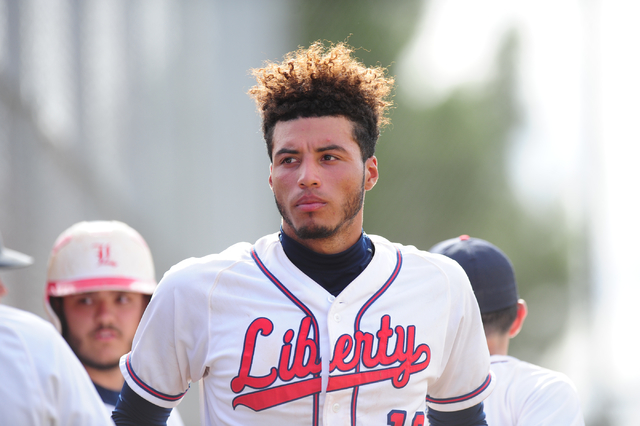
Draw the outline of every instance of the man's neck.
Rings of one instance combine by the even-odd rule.
[[[124,383],[124,379],[120,370],[118,366],[114,368],[106,370],[101,370],[90,367],[84,366],[91,379],[95,383],[104,388],[111,390],[119,391],[122,387]]]
[[[487,343],[490,355],[508,355],[508,351],[510,339],[507,333],[502,334],[498,333],[492,333],[487,336]]]
[[[280,237],[283,250],[291,262],[305,274],[334,296],[338,296],[342,290],[361,274],[373,258],[375,248],[369,238],[363,232],[357,242],[345,251],[334,254],[322,254],[315,252],[299,243],[281,232]]]

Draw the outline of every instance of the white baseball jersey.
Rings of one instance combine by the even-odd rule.
[[[380,237],[370,236],[376,250],[367,268],[336,297],[301,272],[285,255],[276,233],[260,239],[255,245],[239,243],[219,254],[185,261],[173,267],[162,279],[143,317],[134,340],[132,352],[121,359],[121,368],[130,387],[144,399],[163,407],[175,407],[192,381],[201,380],[205,425],[259,424],[264,425],[426,425],[426,404],[440,411],[457,411],[480,403],[492,389],[488,350],[475,297],[464,271],[452,259],[392,243]]]
[[[109,413],[104,406],[86,371],[62,337],[50,323],[33,314],[7,306],[0,306],[0,425],[10,425],[49,426],[53,425],[84,426],[113,425]]]
[[[494,355],[491,358],[491,369],[498,378],[498,382],[490,397],[485,400],[485,411],[487,423],[493,426],[525,426],[532,425],[541,426],[545,425],[584,426],[584,422],[579,400],[575,387],[568,377],[561,373],[550,370],[522,361],[510,356]]]

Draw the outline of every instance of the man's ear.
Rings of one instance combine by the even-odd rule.
[[[271,163],[269,167],[269,175],[268,182],[271,189],[273,189],[272,178],[272,170],[273,164]]]
[[[509,330],[508,333],[509,338],[514,338],[520,331],[522,327],[528,312],[528,309],[526,303],[523,299],[519,299],[517,303],[517,313],[516,317]]]
[[[365,172],[365,190],[369,190],[374,187],[379,177],[378,170],[377,158],[373,155],[366,160],[364,164]]]

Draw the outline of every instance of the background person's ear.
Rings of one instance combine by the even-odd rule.
[[[520,331],[522,327],[528,312],[528,309],[526,303],[523,299],[519,299],[517,303],[517,315],[508,332],[509,338],[515,337]]]

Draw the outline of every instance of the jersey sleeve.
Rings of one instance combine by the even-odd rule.
[[[174,266],[163,278],[156,289],[138,327],[130,353],[123,356],[120,361],[120,367],[127,383],[131,389],[147,401],[164,408],[173,408],[178,404],[189,388],[190,383],[200,380],[205,373],[206,358],[209,341],[209,291],[212,287],[212,281],[215,277],[207,266],[193,259]]]
[[[4,425],[49,424],[76,426],[98,426],[113,425],[110,419],[110,415],[100,398],[85,369],[62,337],[51,324],[30,313],[0,306],[0,365],[4,366],[0,371],[0,423]]]
[[[495,379],[490,371],[490,358],[479,309],[469,281],[464,271],[456,262],[439,255],[432,255],[444,274],[449,290],[449,315],[441,370],[436,382],[430,385],[426,401],[428,407],[438,411],[446,412],[463,410],[476,405],[483,401],[493,389]]]
[[[84,367],[79,361],[67,344],[60,335],[60,341],[55,343],[52,352],[45,352],[47,360],[42,360],[42,364],[50,363],[52,358],[59,368],[61,378],[52,373],[43,385],[45,392],[58,400],[53,403],[57,404],[57,411],[59,415],[61,425],[79,426],[98,425],[113,425],[110,415],[99,396]]]

